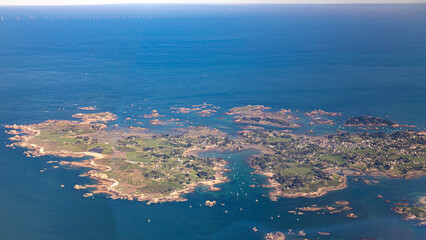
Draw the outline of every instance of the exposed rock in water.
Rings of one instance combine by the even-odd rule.
[[[335,204],[342,205],[349,205],[349,202],[347,201],[336,201]]]
[[[205,203],[205,206],[211,207],[215,205],[216,203],[216,201],[211,201],[207,200]]]
[[[285,236],[284,233],[280,232],[275,232],[271,233],[267,233],[265,237],[266,240],[285,240]]]

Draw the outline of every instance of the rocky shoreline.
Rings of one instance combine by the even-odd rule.
[[[86,189],[91,190],[83,195],[88,198],[96,194],[103,194],[113,199],[120,199],[144,201],[148,204],[153,203],[187,201],[182,195],[193,192],[199,186],[208,186],[208,190],[215,191],[221,190],[215,185],[230,181],[225,175],[227,162],[223,160],[214,164],[215,179],[188,184],[182,189],[172,192],[166,196],[154,196],[150,194],[133,195],[122,192],[116,189],[121,183],[115,179],[108,177],[106,173],[111,171],[111,167],[107,165],[97,164],[97,161],[105,157],[103,154],[94,152],[75,152],[63,150],[57,151],[50,151],[41,146],[29,143],[30,140],[40,134],[40,130],[35,129],[32,125],[5,125],[5,129],[11,129],[5,133],[12,135],[9,139],[15,142],[6,146],[9,147],[20,147],[28,149],[24,154],[28,157],[37,157],[50,155],[60,157],[84,158],[88,156],[93,158],[88,160],[76,161],[60,161],[59,164],[65,166],[86,168],[90,170],[80,176],[96,180],[97,184],[85,185],[75,185],[74,188],[78,190]],[[47,125],[56,123],[88,124],[99,121],[110,121],[115,120],[115,115],[107,114],[101,118],[94,115],[85,116],[82,114],[72,115],[83,120],[80,122],[76,121],[54,120],[49,120],[41,124]],[[102,124],[100,130],[107,127]]]
[[[420,162],[413,162],[417,168],[403,165],[411,159],[390,161],[383,157],[397,140],[404,144],[399,154],[392,152],[392,156],[400,156],[410,154],[417,159],[422,153],[415,150],[423,148],[424,132],[399,132],[394,135],[361,133],[357,134],[342,133],[337,135],[315,136],[288,134],[288,130],[272,130],[251,125],[245,126],[246,130],[238,131],[238,139],[228,138],[226,133],[214,128],[202,126],[193,126],[175,129],[177,135],[143,133],[136,128],[127,128],[132,131],[107,131],[107,122],[116,120],[117,116],[109,112],[85,114],[81,113],[71,115],[81,121],[49,120],[38,124],[22,125],[6,125],[8,135],[14,135],[9,139],[15,142],[7,146],[28,148],[25,154],[29,157],[49,155],[78,158],[89,156],[93,159],[74,162],[60,161],[61,165],[91,169],[82,176],[96,180],[98,184],[82,186],[76,185],[77,189],[93,189],[91,194],[105,194],[112,198],[145,201],[149,203],[187,200],[180,195],[192,192],[197,186],[206,185],[213,191],[219,190],[215,185],[230,181],[225,175],[227,162],[199,157],[204,152],[233,152],[251,149],[259,151],[249,162],[257,174],[265,175],[269,182],[263,187],[272,188],[268,195],[273,202],[280,197],[293,198],[301,197],[312,198],[321,197],[329,192],[347,188],[347,176],[383,176],[395,178],[414,178],[426,175]],[[234,117],[234,121],[272,126],[277,125],[293,126],[298,117],[289,110],[283,109],[277,112],[269,112],[270,108],[260,105],[231,108],[226,114]],[[392,121],[371,117],[353,117],[344,124],[359,122],[394,124]],[[371,155],[361,157],[362,149],[380,150],[384,152],[375,156],[383,163],[380,169],[371,163]],[[318,110],[304,114],[313,120],[320,116],[341,116],[341,113],[328,112]],[[144,118],[152,118],[163,116],[154,110]],[[130,163],[136,173],[120,171],[121,167],[127,170]],[[347,152],[336,150],[339,145],[350,151],[351,155],[346,156]],[[395,171],[395,167],[405,166],[404,171]],[[351,160],[355,170],[346,163]],[[414,137],[417,141],[415,146],[411,143]],[[380,147],[371,147],[371,141]],[[203,104],[200,109],[207,108],[207,104]],[[109,161],[114,157],[121,161]],[[123,180],[130,177],[132,182]],[[160,164],[163,168],[158,171]]]
[[[270,188],[274,188],[272,189],[274,190],[269,192],[269,198],[273,201],[277,201],[279,197],[292,198],[304,197],[307,198],[315,198],[320,197],[325,195],[329,192],[334,191],[345,189],[347,186],[347,181],[346,177],[341,178],[339,186],[322,187],[317,190],[318,191],[312,192],[303,192],[291,193],[287,193],[280,189],[280,185],[277,181],[273,180],[272,176],[270,174],[266,173],[260,173],[268,177],[269,184],[264,186]]]

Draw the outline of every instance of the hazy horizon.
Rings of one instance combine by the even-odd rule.
[[[107,5],[142,4],[194,4],[198,5],[211,4],[219,4],[223,5],[238,4],[417,4],[426,3],[426,0],[208,0],[204,1],[196,0],[159,0],[155,1],[151,0],[126,0],[122,1],[118,0],[40,0],[18,0],[11,2],[8,0],[0,0],[0,6],[70,6],[93,5]]]

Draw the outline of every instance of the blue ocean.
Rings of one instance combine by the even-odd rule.
[[[425,130],[426,123],[426,4],[407,5],[124,5],[69,7],[0,7],[0,124],[30,124],[52,119],[72,119],[71,115],[80,111],[78,107],[95,106],[102,111],[110,111],[120,117],[115,123],[125,127],[134,124],[124,119],[150,113],[153,109],[174,118],[171,108],[206,103],[221,107],[212,117],[186,116],[192,123],[210,125],[233,134],[239,129],[224,114],[229,108],[251,104],[262,104],[276,110],[283,108],[303,112],[319,109],[343,113],[343,117],[369,115],[392,119],[397,122],[415,125],[417,130]],[[231,182],[220,185],[222,192],[210,192],[203,188],[187,195],[188,202],[155,204],[109,199],[104,196],[85,198],[72,186],[92,181],[78,176],[86,170],[51,166],[47,161],[60,159],[52,156],[28,158],[22,154],[25,150],[4,147],[11,142],[1,126],[0,137],[0,240],[54,240],[97,239],[107,240],[162,239],[262,239],[267,232],[306,232],[306,237],[288,234],[286,239],[343,239],[426,240],[426,227],[415,226],[415,221],[402,221],[400,216],[389,209],[393,206],[376,197],[378,193],[393,201],[425,194],[426,178],[408,180],[381,178],[378,184],[369,185],[351,180],[347,189],[332,192],[320,198],[312,199],[299,198],[270,201],[265,188],[250,188],[249,184],[264,184],[264,177],[253,174],[246,160],[254,152],[213,153],[209,155],[229,160]],[[348,200],[359,218],[351,219],[342,214],[330,215],[305,214],[301,216],[287,213],[295,208],[316,204],[328,204],[337,200]],[[209,208],[202,205],[208,199],[225,204]],[[317,232],[329,232],[330,236],[321,236]],[[316,132],[327,132],[327,127]]]

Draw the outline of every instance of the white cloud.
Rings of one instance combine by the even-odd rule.
[[[107,4],[124,4],[139,3],[143,4],[150,3],[148,4],[163,3],[178,3],[201,4],[257,4],[261,3],[266,4],[287,4],[291,3],[293,4],[297,3],[302,4],[334,4],[338,3],[342,4],[359,3],[426,3],[426,0],[11,0],[0,0],[0,6],[27,5],[84,5]]]

